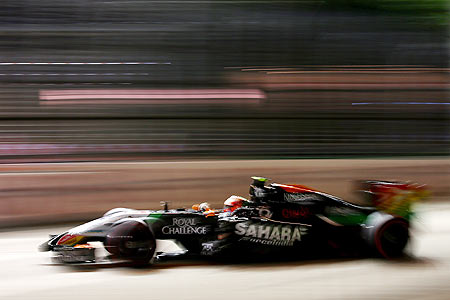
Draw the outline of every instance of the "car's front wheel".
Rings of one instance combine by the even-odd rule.
[[[152,232],[145,222],[142,222],[138,220],[127,220],[113,227],[107,235],[104,243],[105,249],[113,255],[113,257],[120,259],[124,259],[131,262],[133,265],[138,266],[147,265],[154,255],[156,247],[156,241]]]

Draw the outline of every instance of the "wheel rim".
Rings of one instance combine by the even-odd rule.
[[[383,225],[378,231],[376,235],[376,245],[377,249],[381,255],[387,258],[395,257],[401,255],[408,242],[409,238],[409,231],[408,224],[404,221],[399,219],[395,219]]]

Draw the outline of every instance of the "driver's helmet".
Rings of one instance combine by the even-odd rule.
[[[208,211],[212,209],[211,208],[209,204],[210,203],[204,202],[202,203],[198,206],[198,210],[202,212]]]
[[[232,195],[227,199],[225,200],[224,205],[224,212],[232,212],[239,208],[243,206],[243,202],[248,200],[244,198],[239,196]]]
[[[267,201],[269,197],[271,192],[274,190],[270,187],[265,186],[266,183],[269,179],[263,177],[259,177],[255,176],[250,178],[254,179],[253,180],[253,182],[250,186],[250,188],[249,193],[251,197],[251,201],[257,202],[258,203],[263,201]]]

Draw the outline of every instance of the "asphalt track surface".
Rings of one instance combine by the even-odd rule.
[[[415,224],[413,241],[409,246],[410,257],[398,260],[366,259],[347,259],[241,264],[222,264],[199,261],[166,262],[140,269],[121,267],[71,267],[52,264],[50,258],[51,254],[38,252],[36,247],[51,233],[56,233],[66,229],[70,226],[31,228],[0,232],[0,299],[153,299],[450,299],[450,204],[445,203],[425,204],[418,207],[418,217]]]

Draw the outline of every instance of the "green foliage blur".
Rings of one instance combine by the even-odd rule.
[[[361,9],[374,12],[387,13],[407,16],[415,18],[415,22],[422,25],[443,26],[447,26],[449,22],[449,0],[324,0],[327,6],[337,9]]]

